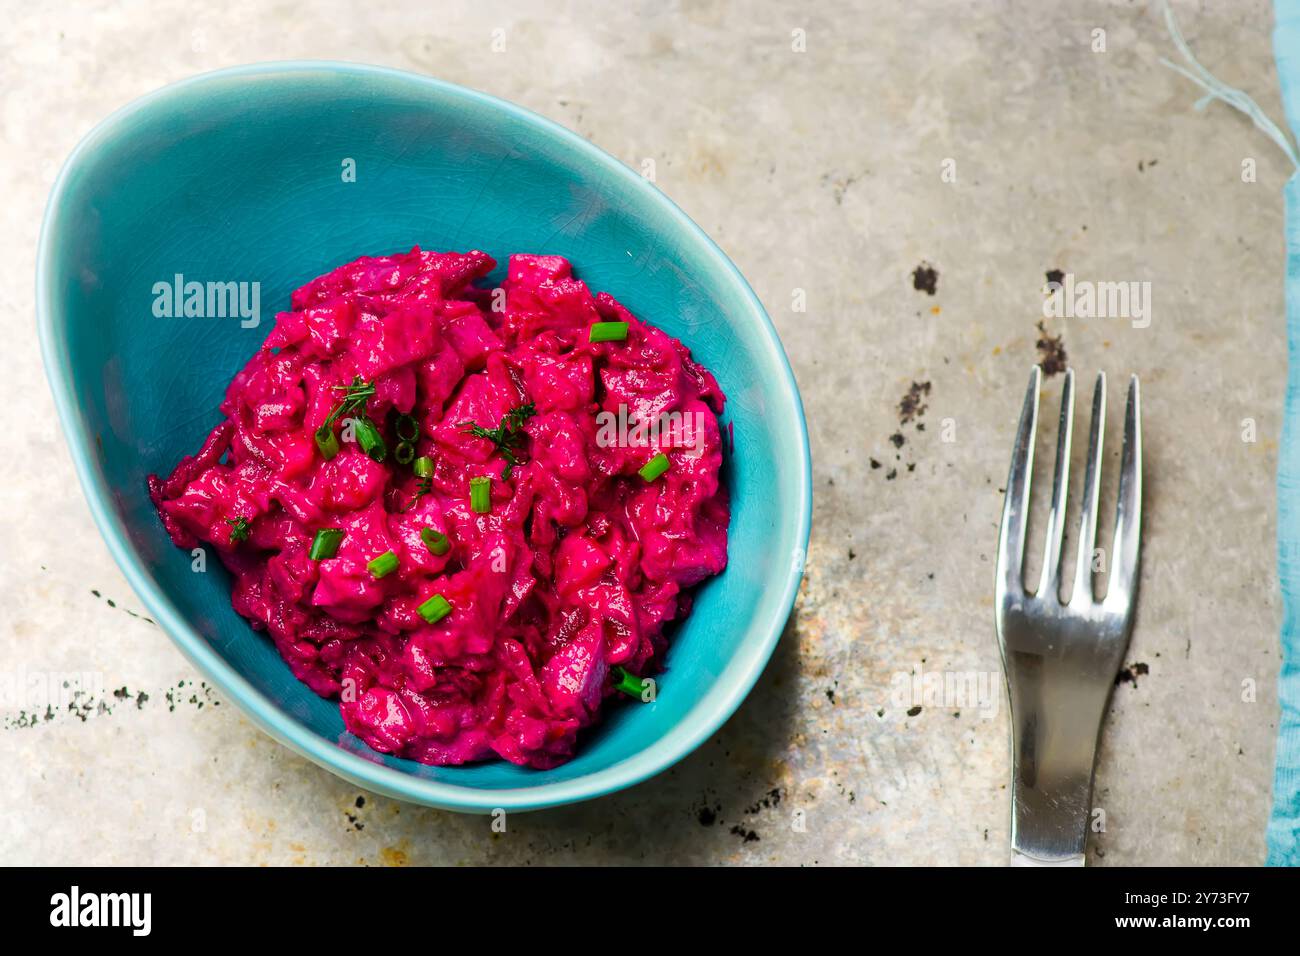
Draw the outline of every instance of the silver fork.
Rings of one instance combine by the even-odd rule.
[[[1021,413],[1005,495],[997,556],[995,620],[1011,704],[1013,759],[1011,865],[1083,865],[1090,819],[1095,754],[1104,712],[1129,641],[1138,584],[1142,487],[1141,434],[1138,378],[1131,376],[1128,392],[1114,540],[1107,592],[1100,600],[1094,594],[1094,552],[1106,406],[1106,379],[1099,373],[1094,392],[1076,569],[1069,603],[1060,598],[1062,542],[1067,503],[1073,411],[1073,371],[1065,372],[1053,488],[1042,571],[1036,592],[1029,594],[1024,585],[1024,553],[1042,371],[1035,365]]]

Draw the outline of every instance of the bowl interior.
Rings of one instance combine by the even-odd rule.
[[[640,777],[661,769],[713,731],[739,702],[763,666],[789,610],[807,536],[807,445],[798,397],[779,345],[752,293],[712,244],[650,184],[570,134],[498,101],[421,78],[371,68],[299,63],[242,69],[201,77],[146,98],[105,122],[77,149],[55,190],[43,235],[38,294],[47,364],[91,506],[132,581],[189,656],[281,739],[308,735],[419,779],[484,791],[536,788],[601,774],[630,760],[642,761]],[[408,249],[415,244],[431,249],[484,249],[503,263],[512,251],[556,253],[570,258],[579,277],[680,339],[715,373],[729,398],[724,422],[734,426],[734,449],[726,468],[733,504],[729,569],[699,592],[693,613],[676,634],[655,704],[616,708],[567,765],[541,773],[498,762],[462,768],[433,768],[374,753],[345,732],[335,704],[317,697],[293,677],[268,640],[255,634],[230,607],[227,576],[213,555],[203,574],[166,537],[146,496],[145,475],[166,472],[213,427],[226,383],[260,344],[296,286],[355,256]],[[184,280],[260,283],[260,325],[234,318],[156,317],[155,284]],[[401,795],[438,804],[457,800],[416,791]]]

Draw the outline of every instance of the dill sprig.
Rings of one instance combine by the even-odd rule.
[[[430,493],[432,489],[430,477],[419,477],[414,495],[407,504],[400,508],[400,513],[405,513],[414,509],[422,496]]]
[[[514,467],[521,463],[516,453],[523,435],[522,427],[525,422],[536,414],[535,404],[530,402],[516,407],[503,417],[499,426],[495,428],[485,428],[469,421],[461,422],[460,427],[468,434],[491,441],[506,462],[502,475],[503,480],[509,478]]]
[[[229,535],[229,541],[233,544],[246,540],[249,536],[250,532],[250,525],[248,521],[245,517],[241,516],[233,519],[228,518],[224,520],[231,528]]]
[[[314,434],[315,443],[327,461],[332,459],[339,451],[338,439],[334,432],[335,422],[342,417],[354,418],[357,424],[358,440],[368,455],[376,461],[383,461],[386,451],[382,437],[378,429],[365,414],[367,400],[377,392],[374,383],[366,383],[358,374],[351,385],[333,385],[332,390],[343,392],[343,397]]]
[[[345,393],[338,406],[334,409],[326,420],[323,427],[332,426],[340,417],[352,417],[359,413],[364,412],[367,400],[377,392],[374,383],[366,383],[358,374],[351,385],[340,385],[332,386],[333,390]]]

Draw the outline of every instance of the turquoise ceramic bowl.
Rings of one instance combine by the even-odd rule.
[[[37,271],[38,326],[47,374],[91,511],[115,559],[147,607],[191,662],[268,733],[300,754],[365,789],[421,804],[466,811],[534,809],[596,797],[638,783],[672,765],[718,730],[750,690],[774,649],[795,597],[810,528],[810,467],[806,427],[795,382],[772,324],[744,279],[714,243],[651,183],[576,135],[517,106],[425,77],[348,63],[292,62],[248,66],[195,77],[135,101],[100,124],[76,147],[53,188],[41,235]],[[167,471],[213,427],[225,385],[263,340],[294,287],[354,257],[416,246],[434,249],[483,249],[503,262],[511,251],[554,253],[571,258],[578,276],[685,342],[725,388],[735,445],[726,473],[733,500],[729,568],[701,589],[692,615],[677,631],[654,704],[620,707],[586,737],[577,757],[557,770],[535,771],[498,762],[466,767],[430,767],[376,753],[345,732],[335,703],[318,698],[294,678],[268,642],[230,609],[228,577],[215,558],[203,574],[167,539],[146,495],[145,475]],[[153,287],[180,273],[188,280],[260,282],[262,323],[246,329],[238,319],[156,318]],[[355,162],[355,182],[343,181],[346,160]]]

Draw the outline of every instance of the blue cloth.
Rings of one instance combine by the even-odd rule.
[[[1300,158],[1292,139],[1300,126],[1300,0],[1275,0],[1274,50],[1285,112],[1293,137],[1288,137],[1244,91],[1226,86],[1197,61],[1180,30],[1167,0],[1162,7],[1167,28],[1184,64],[1162,59],[1163,63],[1197,85],[1205,95],[1195,104],[1199,110],[1218,100],[1246,114],[1262,132],[1269,136],[1291,161],[1296,170],[1284,188],[1287,265],[1285,285],[1289,369],[1278,468],[1278,574],[1283,603],[1281,639],[1282,663],[1278,687],[1280,710],[1272,810],[1267,827],[1268,864],[1300,866]]]
[[[1300,173],[1290,178],[1285,188],[1287,268],[1285,286],[1289,367],[1277,477],[1278,503],[1278,571],[1283,603],[1281,640],[1283,660],[1279,681],[1280,719],[1276,753],[1272,812],[1267,829],[1268,863],[1272,865],[1300,865]],[[1300,0],[1275,0],[1274,51],[1287,121],[1293,133],[1300,130]]]

